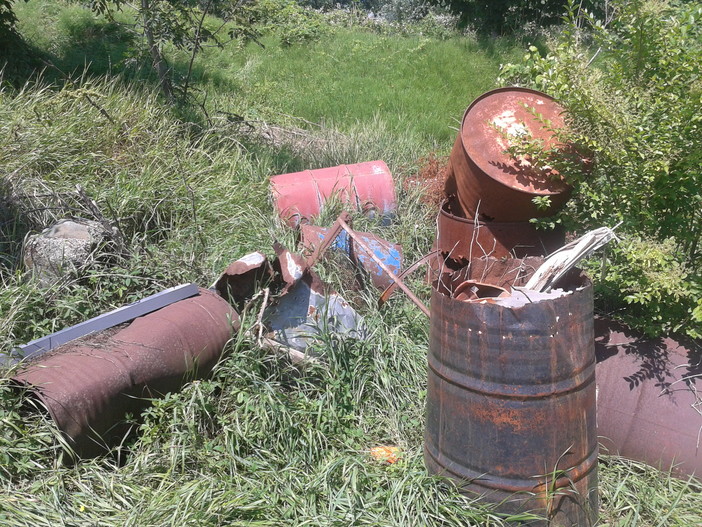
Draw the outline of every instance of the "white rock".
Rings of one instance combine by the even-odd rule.
[[[90,259],[93,252],[108,238],[109,234],[100,223],[88,220],[72,220],[64,219],[49,227],[39,234],[31,235],[25,240],[24,251],[24,263],[28,270],[32,270],[39,279],[42,284],[47,285],[57,278],[74,269],[84,266]]]

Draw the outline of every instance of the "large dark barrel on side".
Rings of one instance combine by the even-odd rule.
[[[428,365],[427,419],[425,437],[425,461],[430,472],[453,478],[465,491],[482,494],[486,500],[499,504],[499,510],[508,513],[529,511],[550,519],[550,525],[585,526],[593,524],[597,516],[597,462],[596,397],[592,286],[582,274],[566,295],[513,308],[491,303],[464,302],[453,298],[435,282],[431,304],[431,326]],[[547,524],[536,520],[532,525]]]
[[[70,342],[28,364],[13,377],[14,382],[30,389],[66,437],[68,444],[81,458],[101,454],[124,438],[131,425],[125,417],[128,413],[137,417],[152,399],[181,389],[188,380],[206,377],[220,358],[227,343],[239,326],[239,317],[232,307],[216,293],[201,288],[198,295],[179,301],[136,319],[122,329],[113,329]]]

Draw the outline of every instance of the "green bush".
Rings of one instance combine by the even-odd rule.
[[[12,9],[12,0],[0,0],[0,43],[4,43],[9,40],[10,35],[14,32],[14,28],[16,21],[16,17]]]
[[[572,126],[564,139],[580,145],[594,156],[594,170],[584,178],[568,168],[564,159],[551,159],[577,186],[577,192],[562,216],[564,221],[578,231],[602,225],[613,226],[621,222],[618,233],[629,242],[618,245],[610,252],[608,267],[598,284],[603,305],[615,310],[615,314],[651,334],[683,330],[693,337],[702,335],[701,279],[697,269],[702,252],[699,240],[702,233],[702,112],[702,83],[700,79],[702,60],[701,4],[637,0],[613,2],[608,24],[570,4],[567,27],[553,47],[545,56],[532,46],[521,64],[503,66],[501,82],[527,85],[555,96],[567,108]]]
[[[276,33],[280,37],[282,46],[289,46],[295,43],[314,41],[321,37],[328,29],[321,14],[313,10],[301,6],[293,0],[257,0],[247,8],[250,20],[259,26],[262,32]]]

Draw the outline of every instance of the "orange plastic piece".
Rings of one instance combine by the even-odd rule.
[[[391,446],[379,446],[371,448],[370,453],[373,458],[377,461],[384,462],[390,464],[396,463],[399,459],[401,454],[401,450],[397,447]]]

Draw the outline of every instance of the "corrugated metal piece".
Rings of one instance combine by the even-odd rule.
[[[376,161],[278,175],[271,178],[271,188],[274,205],[281,218],[293,227],[306,222],[318,215],[325,201],[334,197],[342,203],[367,212],[375,211],[384,215],[392,213],[396,207],[396,200],[392,176],[386,164],[380,160]]]
[[[346,231],[342,230],[331,243],[331,247],[345,253],[368,273],[374,285],[380,289],[384,289],[392,285],[393,281],[367,252],[356,244]],[[401,246],[387,241],[370,233],[354,231],[367,247],[390,269],[396,274],[400,273],[402,265],[402,257]],[[314,251],[324,240],[331,230],[326,228],[304,224],[301,228],[301,243],[306,250]]]
[[[583,275],[569,285],[570,294],[512,309],[491,303],[463,302],[450,297],[451,284],[463,279],[435,283],[432,296],[429,355],[425,460],[430,472],[451,477],[467,492],[477,492],[507,513],[531,511],[552,519],[549,525],[584,526],[595,524],[597,514],[597,441],[592,286]],[[483,281],[502,285],[509,266],[494,267],[499,274],[483,276]],[[541,521],[530,525],[547,525]]]
[[[80,337],[107,329],[162,308],[172,303],[198,294],[198,288],[196,284],[183,284],[160,292],[122,307],[30,342],[20,346],[9,355],[0,356],[0,364],[5,365],[13,364],[23,359],[33,359],[60,346]]]
[[[565,244],[565,231],[561,228],[550,230],[539,230],[530,222],[507,222],[485,221],[464,217],[456,198],[452,197],[443,202],[439,213],[437,223],[436,247],[447,257],[456,260],[469,260],[486,256],[497,258],[523,258],[529,256],[546,256]]]
[[[466,216],[505,222],[527,221],[531,218],[553,215],[568,200],[570,188],[553,168],[536,169],[525,159],[515,159],[504,151],[510,147],[510,137],[518,138],[526,136],[542,141],[545,149],[557,147],[556,138],[552,130],[564,127],[563,109],[550,97],[537,91],[521,88],[503,88],[488,92],[477,98],[467,109],[450,158],[449,177],[446,184],[446,196],[456,192]],[[549,197],[552,205],[546,210],[539,209],[531,200],[535,197]],[[544,126],[527,108],[537,112],[550,123],[550,129]]]
[[[702,376],[702,345],[698,342],[667,337],[652,339],[610,320],[599,318],[596,322],[598,433],[604,451],[646,463],[679,476],[691,475],[702,476],[702,397],[698,392],[699,381]]]
[[[30,388],[68,438],[77,455],[88,456],[104,451],[104,447],[122,439],[126,430],[123,420],[126,414],[137,415],[148,403],[148,399],[178,390],[189,380],[206,376],[220,357],[234,329],[238,329],[238,316],[228,303],[212,292],[200,288],[199,295],[178,302],[136,319],[128,326],[109,335],[98,334],[83,341],[75,341],[29,364],[12,378],[16,382]]]

